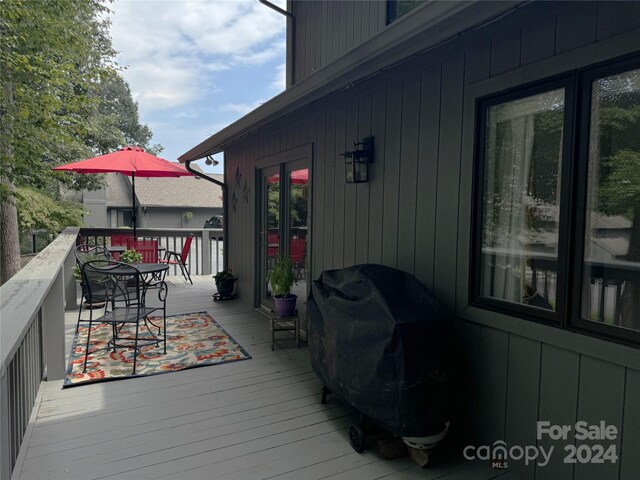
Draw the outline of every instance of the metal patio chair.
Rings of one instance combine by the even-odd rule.
[[[167,286],[164,281],[147,282],[141,272],[133,265],[113,261],[99,260],[85,262],[81,269],[83,280],[87,286],[87,291],[90,299],[94,299],[94,293],[100,297],[106,296],[105,308],[102,315],[97,318],[90,317],[87,335],[83,372],[86,372],[88,356],[100,350],[106,349],[115,351],[119,348],[133,349],[133,374],[136,374],[137,360],[141,348],[150,345],[163,346],[166,354],[166,306]],[[92,326],[103,323],[110,324],[112,331],[112,337],[105,347],[91,349],[91,340]],[[159,306],[147,306],[146,299],[148,291],[153,288],[158,294]],[[150,314],[162,310],[162,326],[151,322]],[[109,311],[106,306],[118,301],[118,305]],[[134,327],[134,332],[125,332],[124,326]],[[146,330],[146,336],[141,336],[142,330]]]
[[[164,259],[159,260],[160,263],[166,263],[170,265],[179,266],[186,281],[187,279],[192,285],[193,283],[190,274],[189,266],[187,262],[193,237],[193,234],[189,234],[186,239],[181,252],[170,251],[166,251]]]
[[[80,274],[80,280],[82,292],[79,308],[78,318],[75,331],[77,333],[80,325],[84,301],[87,301],[90,319],[85,321],[90,321],[93,314],[93,309],[91,299],[97,304],[101,304],[106,301],[106,285],[101,286],[95,285],[93,295],[88,291],[88,286],[84,280],[81,273],[82,265],[91,260],[95,260],[112,261],[113,259],[109,251],[104,246],[96,245],[81,244],[76,247],[75,252],[76,264],[77,268],[76,272]]]

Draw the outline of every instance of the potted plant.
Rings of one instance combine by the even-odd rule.
[[[291,288],[296,282],[294,272],[294,261],[288,256],[275,255],[273,267],[268,273],[268,279],[271,285],[275,306],[276,315],[283,317],[292,316],[295,310],[297,297],[295,294],[291,294]]]
[[[228,298],[233,296],[235,287],[236,286],[237,278],[232,273],[230,269],[229,270],[221,271],[213,276],[217,290],[218,294],[222,298]]]
[[[130,250],[126,250],[120,254],[120,262],[128,264],[142,263],[143,257],[141,253],[136,251],[134,248]]]

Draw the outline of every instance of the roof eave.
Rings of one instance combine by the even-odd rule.
[[[179,157],[181,163],[200,159],[223,151],[225,146],[286,114],[302,107],[329,94],[349,87],[353,84],[405,59],[435,47],[463,32],[497,18],[526,2],[519,1],[473,2],[446,2],[430,1],[431,5],[422,7],[393,23],[393,27],[385,29],[368,41],[355,48],[335,61],[327,65],[197,145]]]

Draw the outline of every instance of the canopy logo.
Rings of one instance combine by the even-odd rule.
[[[594,441],[615,441],[618,437],[618,429],[613,425],[607,425],[605,421],[601,421],[597,424],[589,424],[584,421],[579,421],[572,425],[553,425],[547,421],[538,421],[536,425],[536,438],[538,445],[529,445],[523,446],[517,445],[509,446],[502,440],[495,441],[492,445],[474,446],[470,445],[465,447],[463,451],[464,458],[468,460],[489,460],[493,468],[502,469],[508,468],[509,461],[522,461],[527,465],[534,463],[541,467],[545,467],[549,462],[556,448],[563,451],[564,456],[563,463],[599,464],[608,463],[616,463],[618,459],[615,443],[604,445]],[[563,442],[571,442],[564,445],[550,444]],[[585,441],[589,443],[576,443]]]
[[[463,451],[464,458],[468,460],[491,460],[493,468],[504,469],[508,467],[508,461],[513,460],[518,461],[524,459],[525,466],[537,460],[537,465],[543,467],[548,464],[555,447],[551,445],[547,450],[543,447],[514,445],[510,447],[503,440],[499,440],[490,445],[486,445],[477,447],[473,446],[466,446]]]

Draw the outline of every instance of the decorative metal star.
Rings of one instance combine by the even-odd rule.
[[[235,191],[232,196],[231,201],[232,207],[234,212],[236,212],[237,206],[237,202],[238,200],[236,196]]]
[[[249,204],[250,189],[248,185],[246,180],[245,179],[243,190],[243,195],[245,203]]]

